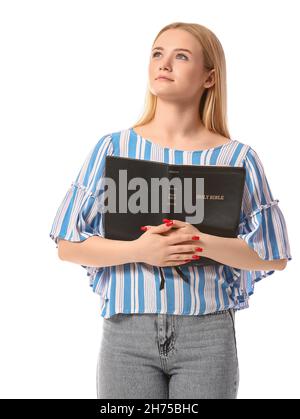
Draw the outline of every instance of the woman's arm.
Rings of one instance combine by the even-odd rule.
[[[136,240],[128,241],[107,239],[99,236],[93,236],[81,242],[73,242],[61,239],[58,241],[58,254],[60,259],[86,266],[90,266],[101,267],[142,261],[140,255],[139,242]],[[283,270],[287,263],[287,259],[269,260],[262,260],[255,251],[249,247],[244,240],[237,238],[227,238],[210,235],[200,232],[200,242],[195,241],[191,244],[196,247],[199,245],[203,247],[203,251],[199,255],[208,257],[219,262],[239,269],[252,270]]]
[[[133,245],[135,241],[129,241],[113,240],[97,236],[93,236],[81,242],[72,242],[61,238],[58,243],[58,255],[61,260],[68,261],[86,266],[99,267],[130,263],[134,261],[134,252],[135,246]]]
[[[265,260],[261,259],[256,252],[251,248],[248,245],[245,241],[239,238],[227,238],[206,234],[200,231],[200,244],[203,248],[201,255],[238,269],[253,270],[282,270],[286,267],[287,259]]]

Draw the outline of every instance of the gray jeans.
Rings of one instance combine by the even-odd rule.
[[[103,319],[103,330],[97,366],[96,382],[98,399],[224,399],[236,399],[239,385],[239,371],[235,329],[235,312],[231,309],[205,315],[189,315],[119,313],[108,319]]]

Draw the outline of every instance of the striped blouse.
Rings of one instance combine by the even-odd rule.
[[[94,235],[105,237],[104,218],[101,213],[104,194],[101,182],[104,178],[105,156],[110,155],[178,164],[242,166],[247,170],[239,226],[238,237],[244,240],[263,260],[269,260],[285,258],[292,260],[285,219],[278,205],[279,199],[274,199],[260,159],[254,149],[248,145],[232,139],[222,145],[209,149],[188,151],[165,147],[137,134],[133,127],[105,135],[92,147],[76,177],[71,184],[60,204],[51,227],[50,236],[55,242],[57,249],[59,237],[74,242],[80,242]],[[166,282],[164,288],[160,290],[160,275],[159,268],[145,263],[128,263],[107,267],[91,267],[81,265],[86,271],[92,291],[100,296],[100,312],[102,317],[108,318],[118,313],[162,313],[182,315],[201,315],[232,308],[237,311],[248,307],[249,297],[253,294],[255,282],[275,272],[274,270],[258,271],[238,269],[227,265],[193,266],[180,265],[183,273],[188,276],[190,282],[185,282],[173,267],[162,267]]]

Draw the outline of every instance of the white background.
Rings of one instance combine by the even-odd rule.
[[[54,215],[66,191],[92,146],[105,134],[127,128],[136,122],[142,111],[146,89],[148,60],[154,37],[163,26],[174,21],[202,23],[215,33],[223,45],[227,64],[229,130],[232,138],[252,146],[261,158],[275,199],[279,199],[287,223],[293,259],[284,271],[279,271],[257,283],[248,309],[236,313],[236,328],[240,370],[239,398],[299,398],[299,297],[300,289],[297,232],[299,228],[299,96],[299,22],[296,1],[165,1],[39,1],[1,1],[0,12],[1,64],[0,69],[1,155],[1,244],[0,337],[0,398],[96,398],[96,366],[103,320],[100,316],[98,297],[89,286],[85,270],[81,266],[58,260],[56,247],[49,234]]]

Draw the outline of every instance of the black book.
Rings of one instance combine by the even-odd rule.
[[[140,226],[162,224],[162,218],[183,220],[192,224],[200,231],[200,241],[202,232],[223,237],[237,237],[245,180],[245,169],[242,167],[175,164],[114,156],[106,156],[105,177],[113,179],[116,189],[114,196],[115,207],[111,207],[108,202],[112,200],[108,190],[105,203],[109,207],[104,212],[104,222],[105,238],[117,240],[134,240],[144,233],[140,230]],[[200,259],[187,262],[184,266],[196,265],[198,266],[219,264],[219,262],[201,255]],[[173,266],[184,280],[189,281],[181,270],[181,266]],[[162,278],[161,290],[164,284],[164,271],[159,267]],[[155,182],[161,181],[159,188]]]

